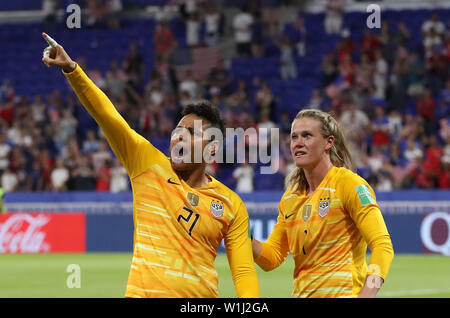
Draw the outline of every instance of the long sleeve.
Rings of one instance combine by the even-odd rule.
[[[285,229],[285,220],[280,209],[279,215],[277,219],[277,223],[274,228],[267,241],[268,242],[261,242],[262,248],[260,255],[254,260],[263,270],[268,271],[272,270],[276,268],[281,265],[289,253],[289,249],[288,244],[287,237]]]
[[[109,144],[115,154],[124,166],[131,178],[135,176],[141,172],[151,164],[152,160],[164,155],[155,148],[144,138],[131,129],[122,116],[120,115],[106,95],[93,83],[78,64],[73,72],[67,73],[63,72],[76,94],[82,104],[98,124],[104,133]]]
[[[362,178],[353,178],[345,182],[346,192],[348,195],[345,201],[346,208],[371,251],[371,255],[368,267],[368,274],[375,274],[385,279],[388,273],[394,254],[391,240],[380,209],[377,203],[374,191]]]
[[[225,237],[225,243],[226,251],[236,291],[237,297],[242,298],[255,298],[260,297],[260,293],[259,284],[256,271],[254,265],[252,253],[251,241],[248,234],[249,232],[249,224],[248,213],[243,203],[241,201],[240,206],[235,218],[232,223],[228,232]]]

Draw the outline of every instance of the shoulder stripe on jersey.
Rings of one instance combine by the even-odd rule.
[[[295,196],[299,196],[296,194],[289,194],[291,195],[287,195],[285,198],[284,196],[284,200],[288,199]]]
[[[136,243],[135,246],[135,248],[139,248],[153,252],[157,253],[158,254],[167,254],[167,252],[155,249],[145,244],[140,243]]]
[[[168,293],[168,291],[164,290],[158,290],[146,289],[140,288],[136,286],[132,285],[127,285],[127,289],[132,289],[142,292],[160,293]]]
[[[327,287],[329,288],[321,287],[323,288],[309,289],[305,289],[304,291],[309,292],[313,292],[332,293],[336,293],[343,292],[341,293],[348,292],[352,292],[353,290],[352,288],[334,287]]]
[[[136,210],[139,210],[144,212],[151,213],[163,216],[164,217],[171,219],[172,218],[171,216],[157,211],[153,211],[142,208],[136,208]]]
[[[159,191],[162,190],[160,188],[155,186],[151,184],[146,184],[146,186],[156,189]]]
[[[151,266],[160,267],[168,269],[170,269],[170,266],[165,265],[151,262],[148,261],[143,258],[133,258],[132,263],[141,264],[149,265]]]
[[[162,238],[152,235],[148,234],[144,232],[138,231],[136,231],[136,234],[140,236],[148,237],[159,240]]]
[[[322,275],[315,276],[311,276],[311,278],[315,279],[319,278],[323,278],[338,277],[352,278],[352,273],[350,272],[333,272],[335,273],[331,273]]]
[[[352,264],[352,261],[350,257],[349,259],[343,262],[331,263],[318,264],[321,266],[332,266],[341,265]]]
[[[218,288],[215,284],[208,280],[204,278],[202,279],[207,282],[210,286],[212,288],[216,291],[218,291]]]
[[[351,237],[348,235],[345,236],[341,237],[335,240],[327,241],[322,241],[318,244],[322,245],[326,245],[337,242],[337,241]]]
[[[328,188],[320,188],[318,189],[332,192],[336,192],[336,189]]]
[[[165,273],[166,274],[177,277],[181,277],[192,280],[198,282],[200,281],[200,278],[195,276],[190,275],[185,273],[173,271],[166,270]]]
[[[159,210],[164,211],[162,212],[167,212],[167,209],[166,209],[159,207],[155,206],[142,202],[136,202],[143,205],[149,207]]]
[[[217,195],[221,197],[232,205],[232,202],[229,198],[218,193],[214,190],[213,189],[209,189],[209,191],[211,191]]]
[[[200,267],[209,272],[213,274],[216,274],[216,271],[212,269],[206,267],[202,265],[200,265]]]

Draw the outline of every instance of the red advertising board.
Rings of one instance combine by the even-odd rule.
[[[0,214],[0,253],[41,253],[64,252],[86,252],[86,217],[84,213],[71,212],[57,213],[14,213]]]

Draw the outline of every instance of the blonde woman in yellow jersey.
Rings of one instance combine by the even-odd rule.
[[[126,169],[131,180],[133,195],[134,236],[133,255],[125,297],[197,297],[218,297],[218,278],[214,263],[220,243],[224,239],[229,264],[238,297],[259,297],[259,286],[253,260],[248,228],[248,213],[241,199],[232,191],[215,179],[205,173],[206,163],[202,155],[199,163],[195,163],[193,149],[198,146],[205,153],[212,155],[218,151],[218,144],[207,136],[205,130],[213,126],[223,131],[223,122],[217,109],[206,102],[188,106],[171,139],[171,149],[180,148],[185,152],[169,159],[144,138],[131,129],[106,96],[86,75],[80,67],[70,58],[62,47],[44,33],[44,37],[50,45],[44,52],[43,62],[47,65],[60,67],[83,105],[101,127],[112,149]]]
[[[262,269],[269,271],[279,266],[290,252],[295,262],[293,297],[374,297],[386,277],[394,254],[390,238],[373,190],[364,179],[348,169],[352,164],[351,156],[346,146],[343,134],[334,118],[330,115],[321,111],[305,109],[298,113],[292,124],[291,131],[291,151],[296,168],[287,179],[288,187],[279,204],[279,215],[273,231],[265,244],[253,239],[252,244],[255,261]],[[366,265],[366,255],[367,245],[371,251],[370,263]]]

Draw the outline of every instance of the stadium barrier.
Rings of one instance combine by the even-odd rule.
[[[65,193],[10,193],[4,196],[9,213],[0,216],[0,253],[79,252],[132,252],[133,235],[132,194],[127,192],[118,194],[95,192],[67,192]],[[450,191],[415,191],[377,192],[377,200],[382,210],[396,253],[435,253],[450,256]],[[249,212],[251,228],[256,239],[266,240],[276,222],[278,202],[282,195],[279,191],[262,191],[249,194],[240,194]],[[224,252],[223,243],[218,251]]]

